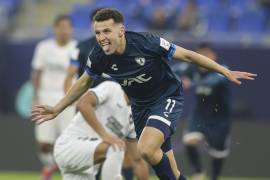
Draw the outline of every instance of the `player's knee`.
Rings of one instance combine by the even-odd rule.
[[[47,153],[52,152],[53,146],[52,144],[46,143],[38,143],[38,150],[43,153]]]
[[[142,145],[138,144],[138,151],[142,158],[146,160],[148,162],[152,160],[153,156],[155,153],[155,149],[151,148],[151,147],[146,145]]]

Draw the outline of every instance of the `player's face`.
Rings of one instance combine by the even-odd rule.
[[[110,19],[108,20],[99,22],[95,21],[94,24],[94,33],[95,31],[97,41],[103,50],[106,55],[114,54],[115,53],[120,52],[118,51],[121,46],[121,40],[124,35],[124,27],[122,24],[116,23],[112,20],[114,19]]]
[[[54,30],[56,38],[56,39],[62,43],[66,43],[67,42],[71,39],[73,31],[71,23],[69,20],[63,20],[59,22],[59,23],[54,26]]]

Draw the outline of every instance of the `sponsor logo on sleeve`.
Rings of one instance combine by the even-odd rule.
[[[169,50],[170,46],[170,43],[166,40],[162,38],[160,38],[160,46],[167,50]]]

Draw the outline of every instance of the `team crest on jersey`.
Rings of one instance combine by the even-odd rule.
[[[143,57],[136,57],[135,60],[139,65],[143,66],[145,63],[145,58]]]

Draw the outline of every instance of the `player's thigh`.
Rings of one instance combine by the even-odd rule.
[[[80,137],[68,137],[62,136],[57,139],[57,140],[54,147],[54,155],[56,162],[60,168],[61,172],[70,173],[76,172],[77,173],[81,173],[88,170],[89,168],[93,168],[94,164],[94,156],[96,149],[101,142],[102,141],[96,138]]]
[[[55,141],[57,137],[57,130],[56,123],[53,119],[52,121],[47,121],[39,125],[35,125],[35,137],[37,142],[42,143],[50,144],[54,144]]]
[[[164,136],[163,132],[158,129],[151,127],[145,127],[139,139],[138,144],[138,149],[140,153],[141,154],[148,153],[148,154],[152,152],[154,153],[158,148],[159,150],[164,141]]]
[[[181,117],[183,109],[183,98],[180,96],[170,96],[172,97],[165,98],[159,101],[159,102],[152,106],[147,120],[146,127],[151,127],[155,128],[159,130],[163,133],[164,137],[164,141],[165,140],[171,136],[175,131],[176,130],[176,126]]]

